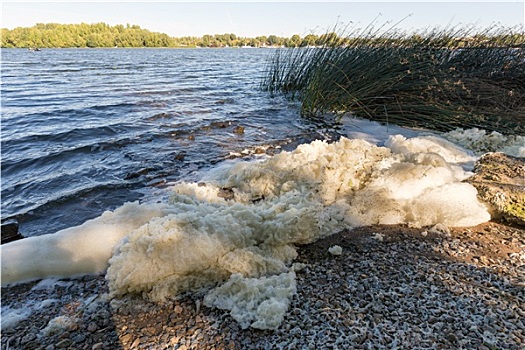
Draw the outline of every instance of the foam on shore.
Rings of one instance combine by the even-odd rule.
[[[487,208],[478,201],[476,189],[463,181],[471,175],[460,166],[476,159],[472,155],[446,140],[433,136],[408,138],[398,135],[389,137],[383,148],[364,140],[343,138],[334,143],[318,141],[302,145],[292,152],[284,152],[263,161],[237,163],[212,173],[200,183],[179,183],[172,188],[173,194],[169,203],[155,204],[131,203],[82,225],[53,234],[26,239],[2,246],[2,284],[44,277],[96,273],[106,270],[112,297],[133,293],[159,302],[184,291],[215,287],[235,276],[234,281],[210,291],[209,305],[233,310],[230,303],[247,304],[245,298],[255,297],[238,286],[258,289],[257,302],[275,311],[244,307],[240,317],[253,327],[276,328],[287,303],[281,300],[264,303],[264,295],[273,299],[271,283],[256,280],[271,275],[285,276],[275,281],[289,281],[291,263],[296,257],[295,245],[309,243],[345,228],[376,224],[408,224],[415,227],[440,225],[451,226],[472,226],[490,220]],[[286,282],[285,290],[293,292],[293,283]],[[237,291],[227,291],[229,285]]]
[[[490,220],[486,207],[477,200],[477,192],[471,185],[461,182],[470,175],[458,165],[470,161],[473,157],[448,141],[431,136],[409,139],[394,135],[385,143],[387,147],[379,147],[365,141],[342,138],[339,142],[330,144],[319,141],[300,146],[293,152],[285,152],[261,162],[241,162],[216,172],[201,183],[181,183],[175,186],[171,204],[176,213],[155,219],[129,234],[121,243],[116,254],[111,258],[107,276],[112,294],[116,296],[132,293],[139,293],[150,299],[160,301],[184,291],[218,285],[234,275],[246,278],[241,285],[257,284],[253,278],[286,273],[296,254],[295,245],[312,242],[344,228],[375,224],[394,224],[405,223],[416,227],[440,225],[451,226],[472,226]],[[220,295],[230,295],[226,302],[224,298],[214,299],[213,306],[231,309],[233,316],[232,300],[239,300],[246,290],[228,293],[223,285]],[[244,309],[242,318],[254,320],[252,326],[274,324],[258,319],[263,311],[247,316]],[[219,194],[226,190],[231,194],[229,201]]]
[[[474,152],[478,155],[481,155],[488,152],[502,152],[509,155],[517,157],[525,157],[525,136],[517,135],[504,135],[494,131],[489,133],[484,130],[476,128],[470,129],[457,129],[444,134],[443,137]]]
[[[113,212],[107,211],[99,217],[88,221],[81,225],[62,230],[56,233],[26,238],[6,244],[1,246],[1,278],[2,286],[16,282],[21,282],[50,277],[65,277],[103,272],[107,268],[109,259],[117,242],[135,229],[150,221],[153,217],[166,215],[170,210],[166,204],[142,205],[135,202],[126,204]]]

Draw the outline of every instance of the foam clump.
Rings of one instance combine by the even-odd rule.
[[[371,237],[373,237],[371,238],[380,242],[383,242],[385,237],[384,234],[383,234],[376,232],[374,233],[373,233]]]
[[[335,246],[331,246],[328,250],[329,253],[336,256],[342,255],[342,247],[341,247],[338,245],[333,245]]]
[[[261,162],[242,162],[217,172],[205,180],[205,184],[183,183],[174,186],[171,202],[172,214],[157,218],[130,233],[120,244],[116,253],[111,259],[107,275],[113,297],[129,293],[139,293],[153,300],[161,301],[180,292],[217,284],[226,280],[233,274],[252,277],[283,273],[296,256],[295,245],[309,243],[345,228],[365,225],[407,223],[414,227],[431,226],[438,224],[449,226],[472,226],[491,219],[486,208],[477,200],[474,186],[461,182],[470,175],[453,162],[462,162],[470,157],[456,146],[437,138],[418,138],[410,139],[394,136],[386,143],[393,148],[375,146],[367,141],[342,138],[336,144],[319,141],[299,146],[294,152],[285,152]],[[231,200],[218,196],[219,190],[227,188],[232,194]]]
[[[233,274],[227,282],[216,288],[206,295],[204,302],[205,306],[229,310],[231,315],[239,324],[244,329],[250,327],[260,329],[276,329],[281,323],[288,308],[291,297],[296,293],[296,281],[294,272],[290,272],[268,277],[254,278],[245,278],[239,274]]]
[[[500,152],[517,157],[525,157],[525,136],[517,135],[509,135],[507,136],[495,131],[488,133],[484,130],[476,128],[466,129],[467,130],[459,128],[457,129],[443,134],[443,137],[474,152],[479,155],[489,152]]]
[[[429,232],[432,233],[439,235],[451,236],[451,233],[448,227],[442,224],[437,224],[430,228]]]
[[[438,154],[446,163],[457,164],[473,162],[476,158],[465,151],[465,149],[451,142],[436,136],[422,136],[415,138],[408,139],[401,135],[394,135],[389,137],[385,144],[393,153],[409,155],[407,154]]]
[[[297,254],[291,243],[312,241],[319,230],[315,222],[315,215],[319,208],[296,195],[284,204],[270,202],[259,205],[201,203],[190,208],[177,202],[172,205],[180,209],[179,213],[156,219],[129,234],[119,247],[118,253],[111,258],[107,275],[112,295],[122,295],[128,293],[142,293],[151,300],[160,301],[184,291],[191,290],[206,286],[212,286],[229,278],[230,275],[237,273],[247,277],[255,277],[284,272]]]

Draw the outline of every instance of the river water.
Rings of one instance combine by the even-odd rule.
[[[271,97],[259,89],[267,59],[275,52],[271,49],[46,49],[38,52],[16,49],[2,49],[1,127],[1,219],[17,218],[21,232],[27,236],[41,235],[79,224],[127,202],[140,199],[146,191],[178,181],[192,179],[198,172],[230,158],[268,151],[292,148],[299,143],[323,137],[310,122],[300,117],[298,107],[283,99]]]

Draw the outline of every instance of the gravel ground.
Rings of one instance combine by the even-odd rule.
[[[161,305],[150,303],[139,298],[109,301],[107,297],[107,284],[102,276],[85,276],[80,278],[50,282],[35,282],[2,289],[2,349],[282,349],[525,349],[525,229],[490,222],[473,228],[446,230],[432,230],[412,229],[405,226],[381,226],[361,228],[336,234],[307,246],[300,247],[298,261],[306,266],[297,273],[297,293],[280,328],[276,331],[242,330],[227,312],[202,306],[204,292],[181,295],[177,299]],[[328,250],[336,244],[342,248],[342,255],[332,255]]]

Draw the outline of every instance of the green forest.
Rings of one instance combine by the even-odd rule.
[[[286,47],[330,46],[385,45],[385,40],[394,46],[404,45],[408,40],[412,42],[426,42],[425,37],[414,33],[409,38],[403,37],[401,41],[396,37],[345,36],[331,32],[319,35],[309,34],[303,37],[297,34],[288,38],[274,35],[260,36],[254,38],[240,37],[232,33],[205,35],[201,37],[171,37],[163,33],[153,32],[136,25],[119,25],[111,26],[105,23],[87,24],[61,24],[51,23],[45,24],[39,23],[32,27],[19,27],[11,30],[3,28],[1,32],[0,43],[2,48],[105,48],[122,47],[127,48],[160,47],[172,48],[181,47]],[[483,34],[478,34],[471,37],[452,35],[439,36],[439,42],[431,43],[454,48],[470,46],[472,41],[479,43],[490,39],[491,43],[507,47],[524,47],[525,37],[523,33],[517,32],[505,32],[497,35]]]
[[[296,47],[314,45],[326,41],[326,34],[320,35],[309,34],[302,38],[298,35],[294,35],[290,38],[280,37],[273,35],[251,38],[239,37],[232,33],[209,35],[201,37],[171,37],[166,34],[150,31],[137,25],[119,25],[111,26],[105,23],[87,24],[59,24],[53,23],[45,24],[39,23],[32,27],[19,27],[11,30],[3,28],[1,35],[1,48],[91,48],[100,47],[104,48],[121,47],[240,47],[248,46],[253,47],[275,46]]]

